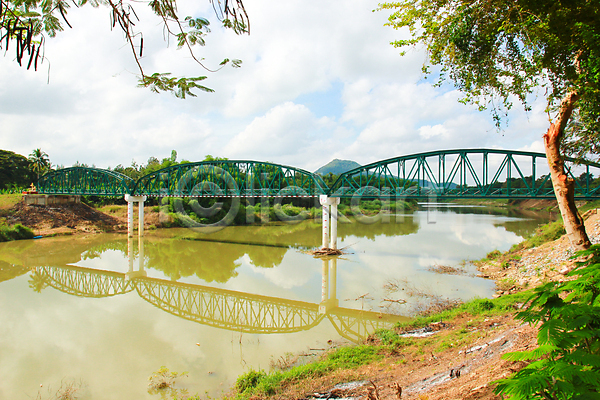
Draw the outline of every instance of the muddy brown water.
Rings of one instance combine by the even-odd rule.
[[[347,250],[340,258],[316,259],[305,252],[321,245],[321,226],[314,222],[226,228],[208,236],[189,229],[150,230],[142,240],[115,234],[49,238],[0,244],[0,399],[51,399],[72,390],[79,399],[158,399],[165,395],[197,394],[214,396],[229,389],[238,376],[251,368],[269,370],[273,365],[285,364],[300,353],[299,362],[336,345],[359,342],[375,329],[390,326],[433,298],[456,298],[491,297],[495,282],[475,277],[474,267],[461,263],[466,259],[480,259],[494,249],[505,250],[550,217],[546,215],[531,216],[495,215],[484,209],[440,206],[384,219],[339,224],[339,247]],[[163,366],[172,372],[184,373],[167,392],[152,389],[168,379],[160,376],[148,379]],[[453,275],[435,273],[431,266],[454,266],[462,273]]]

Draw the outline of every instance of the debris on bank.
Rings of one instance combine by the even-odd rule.
[[[440,322],[436,322],[422,328],[410,331],[404,332],[398,335],[401,337],[414,337],[418,338],[430,336],[447,327],[447,324]]]
[[[361,393],[362,392],[357,390],[363,388],[371,382],[367,380],[363,380],[361,381],[357,381],[345,383],[341,383],[336,385],[330,390],[323,392],[314,393],[307,398],[318,399],[327,399],[346,400],[357,399],[362,398]]]

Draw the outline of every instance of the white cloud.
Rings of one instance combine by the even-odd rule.
[[[256,118],[241,132],[230,140],[224,150],[226,155],[231,158],[254,159],[266,161],[272,161],[286,164],[286,160],[295,160],[299,163],[302,155],[311,151],[323,141],[318,135],[329,125],[330,121],[326,118],[317,119],[305,106],[287,102],[271,109],[264,115]]]
[[[430,138],[438,136],[447,134],[447,130],[446,129],[443,125],[439,124],[433,126],[429,125],[421,126],[419,129],[419,135],[424,139],[430,139]]]
[[[167,157],[174,148],[182,158],[195,161],[207,155],[266,160],[314,170],[334,158],[353,159],[361,163],[418,152],[460,147],[490,147],[514,149],[539,149],[541,136],[549,126],[543,99],[534,99],[532,111],[526,114],[517,107],[510,114],[510,123],[504,131],[496,132],[490,115],[456,102],[460,95],[449,87],[435,88],[419,72],[424,59],[422,51],[412,49],[404,58],[389,43],[405,34],[384,26],[388,12],[371,12],[378,7],[374,0],[352,0],[343,7],[333,3],[294,0],[280,3],[247,2],[246,7],[251,19],[251,36],[238,36],[221,28],[214,18],[206,47],[198,48],[196,53],[208,67],[215,67],[224,58],[241,58],[244,64],[239,70],[227,67],[216,73],[207,72],[192,61],[185,50],[177,50],[172,42],[167,48],[156,20],[140,9],[145,46],[143,64],[147,72],[170,72],[192,76],[207,75],[205,84],[216,91],[182,101],[169,94],[158,95],[136,86],[137,68],[119,30],[110,31],[107,9],[86,7],[71,10],[69,20],[74,27],[49,40],[46,51],[51,63],[49,77],[46,62],[37,73],[19,68],[9,54],[0,60],[0,147],[27,155],[38,146],[48,153],[53,163],[70,165],[77,161],[104,167],[146,161],[150,156]],[[210,3],[183,1],[178,4],[183,15],[207,16],[212,12]]]

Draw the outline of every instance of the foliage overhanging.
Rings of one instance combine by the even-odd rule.
[[[207,92],[213,90],[199,84],[207,76],[191,77],[171,77],[169,72],[146,74],[141,61],[144,49],[144,34],[135,26],[139,19],[135,7],[140,7],[140,2],[132,2],[121,0],[74,0],[70,2],[63,0],[0,0],[0,49],[6,53],[14,48],[16,62],[21,66],[36,69],[46,58],[44,49],[47,36],[54,37],[64,30],[64,24],[72,28],[67,18],[68,10],[73,6],[79,8],[89,4],[94,7],[104,6],[110,9],[111,26],[122,31],[140,73],[139,85],[150,88],[153,92],[165,91],[172,92],[176,97],[183,98],[196,95],[191,90],[196,89]],[[150,0],[141,3],[149,6],[161,22],[166,38],[175,38],[178,48],[186,48],[194,61],[209,71],[213,71],[205,66],[202,59],[196,56],[193,47],[205,45],[205,37],[209,31],[209,22],[206,18],[179,17],[176,0]],[[241,0],[209,0],[213,6],[215,13],[225,28],[230,28],[237,34],[249,33],[249,19]],[[242,64],[240,60],[224,59],[219,65],[219,69],[228,64],[238,67]]]

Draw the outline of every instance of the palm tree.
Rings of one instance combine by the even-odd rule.
[[[29,156],[29,160],[31,161],[33,170],[37,175],[38,180],[41,172],[42,173],[49,169],[51,165],[49,159],[48,154],[43,151],[39,148],[33,150]]]

